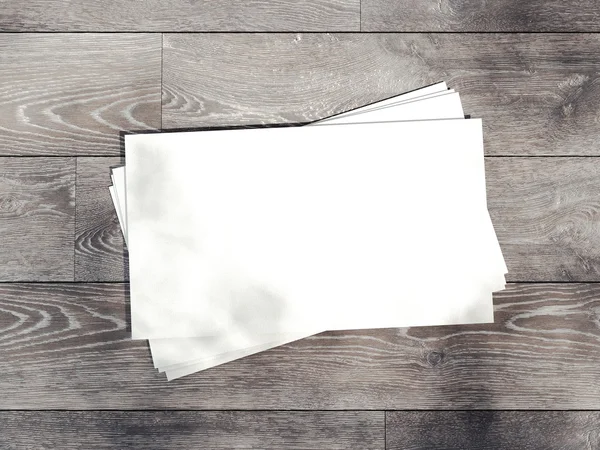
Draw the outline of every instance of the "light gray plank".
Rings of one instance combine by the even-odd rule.
[[[600,281],[600,159],[567,157],[553,158],[536,157],[530,158],[486,158],[488,206],[509,271],[508,281]],[[123,250],[121,234],[107,190],[110,166],[118,163],[118,158],[79,158],[78,171],[76,263],[76,279],[80,281],[121,281],[127,279],[127,255]]]
[[[204,32],[209,31],[360,31],[360,0],[261,0],[249,2],[242,0],[204,0],[190,1],[184,0],[131,2],[126,0],[83,0],[68,3],[58,0],[29,0],[25,2],[6,2],[0,14],[0,31],[60,31],[64,32],[79,31],[171,31],[175,32],[190,31]]]
[[[72,246],[74,231],[75,209],[75,158],[17,158],[1,157],[0,162],[0,281],[72,281],[74,260]]]
[[[532,158],[486,158],[486,169],[488,206],[509,271],[508,279],[512,281],[600,281],[600,179],[600,158],[552,158],[536,157]]]
[[[75,239],[75,281],[107,281],[128,279],[128,257],[124,242],[122,231],[107,187],[112,184],[110,176],[110,167],[123,165],[124,161],[120,158],[90,157],[78,157],[77,162],[77,217]]]
[[[156,449],[188,449],[192,448],[217,449],[304,449],[384,449],[384,415],[383,411],[335,412],[186,412],[179,411],[137,412],[5,412],[0,412],[0,433],[2,440],[10,449],[26,448],[97,449],[127,449],[131,448]]]
[[[596,411],[592,412],[574,411],[469,411],[401,412],[386,413],[386,428],[387,450],[443,450],[450,449],[473,450],[502,450],[525,449],[533,450],[600,449],[600,413]]]
[[[484,118],[486,151],[488,155],[600,155],[600,128],[597,123],[600,99],[600,35],[590,34],[385,34],[171,35],[164,36],[163,108],[163,126],[167,128],[310,121],[445,79],[451,87],[460,91],[466,114]]]
[[[56,155],[101,154],[120,155],[120,130],[142,130],[160,127],[161,36],[154,34],[0,34],[0,155]],[[2,14],[6,15],[6,8],[23,8],[23,2],[3,3]],[[124,15],[120,9],[113,12]]]
[[[435,2],[416,2],[409,0],[362,0],[361,19],[362,31],[413,31],[490,32],[494,31],[509,32],[549,31],[574,32],[600,32],[600,4],[595,0],[572,0],[567,2],[559,0],[498,0],[490,2],[478,0],[450,0]]]
[[[544,284],[510,285],[508,290],[495,296],[495,324],[441,327],[328,332],[168,383],[153,369],[146,341],[129,341],[127,286],[118,284],[24,284],[0,285],[0,392],[0,409],[164,409],[517,409],[600,409],[600,284]]]

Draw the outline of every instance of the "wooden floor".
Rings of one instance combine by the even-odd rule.
[[[440,2],[403,0],[176,0],[164,1],[94,0],[26,0],[1,3],[0,12],[0,432],[0,449],[43,448],[78,449],[115,448],[470,449],[600,449],[600,3],[596,0],[445,0]],[[494,297],[496,323],[489,325],[328,332],[169,383],[154,371],[147,343],[130,340],[128,309],[128,258],[108,192],[109,168],[123,162],[121,131],[240,124],[309,121],[441,80],[460,91],[466,113],[484,119],[489,209],[510,271],[508,289]],[[439,269],[432,254],[431,283]]]

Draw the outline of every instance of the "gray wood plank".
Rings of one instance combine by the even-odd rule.
[[[283,122],[300,122],[313,120],[442,80],[460,92],[466,114],[484,118],[486,152],[490,155],[600,155],[600,128],[597,123],[600,101],[600,34],[384,34],[174,35],[166,34],[164,38],[163,104],[163,126],[167,128]]]
[[[168,383],[153,369],[146,341],[129,341],[127,285],[117,284],[0,284],[0,409],[164,409],[517,409],[600,409],[600,284],[532,284],[510,285],[508,290],[495,296],[495,324],[485,325],[328,332]]]
[[[23,281],[39,280],[72,281],[74,262],[72,242],[73,242],[75,213],[75,158],[14,158],[2,157],[0,161],[0,281]]]
[[[489,32],[496,31],[505,32],[556,31],[567,32],[600,32],[600,4],[595,0],[578,0],[565,2],[560,0],[506,0],[489,2],[480,0],[451,0],[436,2],[416,2],[409,0],[362,0],[361,19],[362,31],[393,31],[402,32],[413,31]]]
[[[438,411],[432,412],[387,412],[386,417],[386,430],[387,450],[445,450],[450,449],[473,450],[502,450],[525,449],[533,450],[596,449],[600,448],[600,413],[596,411],[592,412],[574,411]]]
[[[508,279],[512,281],[600,281],[600,195],[600,158],[553,158],[535,157],[531,158],[486,158],[486,169],[488,206],[509,271]]]
[[[212,412],[188,411],[132,412],[22,412],[5,412],[0,412],[0,434],[2,438],[1,448],[17,449],[29,448],[92,449],[126,449],[133,448],[156,449],[188,449],[192,448],[229,449],[235,448],[286,449],[384,449],[384,415],[383,411],[338,412]]]
[[[567,157],[553,158],[538,157],[526,158],[503,157],[485,159],[489,209],[509,270],[508,281],[600,281],[600,159]],[[109,167],[118,163],[116,158],[82,158],[78,160],[76,267],[76,281],[122,281],[127,279],[127,255],[123,250],[122,237],[106,187],[109,183]]]
[[[189,31],[205,32],[210,31],[360,31],[360,0],[261,0],[249,2],[242,0],[205,0],[189,1],[185,0],[130,2],[126,0],[83,0],[66,4],[60,0],[29,0],[25,2],[7,2],[0,13],[0,31],[60,31],[64,32],[81,31],[172,31],[176,32]]]
[[[103,154],[120,155],[120,130],[142,130],[160,127],[161,39],[161,35],[131,34],[0,34],[0,155],[52,155]],[[4,3],[0,17],[7,14],[6,8],[23,8],[23,2]],[[124,14],[119,8],[115,13]]]
[[[126,251],[122,232],[108,189],[111,184],[110,168],[125,164],[121,158],[89,157],[78,157],[77,162],[77,202],[76,206],[77,216],[75,236],[75,281],[101,281],[128,280],[128,256]]]

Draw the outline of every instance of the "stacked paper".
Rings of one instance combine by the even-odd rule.
[[[493,322],[492,292],[504,289],[507,270],[487,209],[482,128],[481,119],[465,119],[459,95],[440,83],[304,126],[294,126],[129,135],[125,137],[126,166],[113,169],[110,191],[129,251],[132,339],[149,339],[154,365],[171,380],[327,330],[482,323]]]

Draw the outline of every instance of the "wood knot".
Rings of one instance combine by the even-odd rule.
[[[433,367],[435,367],[439,365],[443,362],[444,358],[444,356],[443,352],[433,351],[428,353],[426,358],[429,365]]]
[[[582,74],[573,74],[568,80],[568,84],[571,86],[578,87],[582,86],[587,82],[589,81],[589,76]]]
[[[5,212],[12,212],[16,211],[19,207],[19,202],[13,197],[8,196],[6,197],[0,197],[0,211]]]
[[[575,109],[572,103],[567,104],[562,106],[562,116],[566,118],[572,116],[574,113]]]

